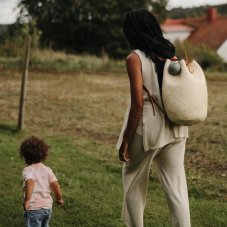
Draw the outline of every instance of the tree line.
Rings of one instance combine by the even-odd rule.
[[[168,0],[104,0],[38,0],[22,0],[20,4],[21,11],[19,20],[15,26],[10,29],[11,36],[21,27],[24,21],[29,21],[28,30],[34,38],[34,32],[36,35],[36,40],[39,39],[40,47],[50,47],[54,49],[63,50],[67,52],[80,53],[86,53],[98,55],[98,56],[107,55],[114,58],[120,58],[125,56],[128,51],[127,45],[122,33],[122,27],[124,16],[127,12],[133,9],[144,8],[150,9],[154,14],[158,15],[158,20],[163,21],[167,14],[166,6]]]
[[[168,12],[168,16],[171,18],[178,19],[176,18],[198,17],[205,17],[207,13],[208,8],[209,8],[212,6],[206,5],[204,6],[189,8],[185,8],[177,7],[179,8],[174,8]],[[213,7],[217,8],[219,15],[226,16],[227,14],[227,4],[221,4],[223,5],[219,5],[213,6]]]
[[[0,37],[1,44],[5,42],[21,45],[23,41],[24,34],[29,32],[32,37],[32,45],[35,47],[49,47],[55,50],[63,50],[69,53],[87,53],[99,56],[109,55],[112,58],[120,58],[125,57],[128,52],[128,46],[124,38],[122,31],[122,26],[125,14],[132,9],[145,8],[151,11],[156,17],[161,24],[166,17],[179,18],[195,16],[204,16],[204,13],[208,6],[185,9],[180,8],[176,8],[169,11],[166,9],[168,0],[104,0],[27,0],[21,0],[20,5],[20,16],[16,24],[10,26],[8,32],[4,37]],[[220,13],[226,12],[227,4],[217,7]]]

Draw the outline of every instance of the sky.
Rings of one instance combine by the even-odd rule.
[[[10,24],[15,22],[18,14],[18,10],[15,10],[15,9],[17,5],[20,0],[0,0],[0,24]],[[182,8],[198,6],[203,5],[215,5],[227,3],[227,0],[169,0],[168,4],[168,8],[170,9],[176,7],[184,7]]]
[[[168,8],[181,7],[183,8],[192,7],[204,5],[216,5],[223,4],[227,3],[227,0],[169,0],[168,6],[170,7]]]
[[[15,10],[15,8],[18,4],[20,0],[0,0],[0,24],[10,24],[15,22],[18,14],[18,10]]]

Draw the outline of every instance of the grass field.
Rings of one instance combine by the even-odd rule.
[[[1,172],[0,185],[0,226],[23,226],[22,194],[21,189],[21,172],[25,164],[19,157],[18,150],[21,141],[29,135],[34,135],[42,137],[52,146],[46,164],[52,167],[60,182],[64,194],[65,204],[62,208],[54,205],[51,226],[58,227],[70,226],[93,227],[119,227],[123,226],[120,220],[122,195],[121,176],[121,164],[118,160],[118,156],[115,150],[115,145],[122,122],[128,99],[128,83],[126,75],[117,74],[75,73],[48,73],[33,70],[29,76],[26,104],[25,131],[19,134],[15,129],[17,123],[21,74],[16,70],[7,70],[3,67],[0,73],[0,153],[1,163],[0,168]],[[227,77],[222,77],[222,81],[216,81],[214,74],[209,75],[213,83],[208,85],[209,91],[209,114],[206,122],[191,127],[186,153],[185,161],[189,191],[192,223],[192,227],[227,227],[227,143],[226,139],[227,131]],[[147,204],[145,212],[145,226],[163,227],[171,226],[164,197],[154,170],[151,174]]]

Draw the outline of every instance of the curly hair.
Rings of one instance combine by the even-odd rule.
[[[37,137],[31,136],[23,141],[20,146],[20,156],[25,159],[25,162],[29,165],[43,161],[47,158],[47,154],[50,147],[41,139]]]

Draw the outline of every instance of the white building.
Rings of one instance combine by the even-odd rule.
[[[216,51],[219,56],[227,63],[227,17],[223,16],[218,16],[216,8],[210,8],[207,12],[207,16],[203,18],[196,18],[174,19],[167,19],[162,26],[163,33],[164,37],[168,39],[172,42],[176,40],[184,41],[186,39],[195,44],[204,44],[208,47]]]
[[[186,40],[194,29],[191,27],[184,25],[163,25],[161,26],[163,33],[164,37],[173,43],[173,42],[177,40],[182,41]]]

